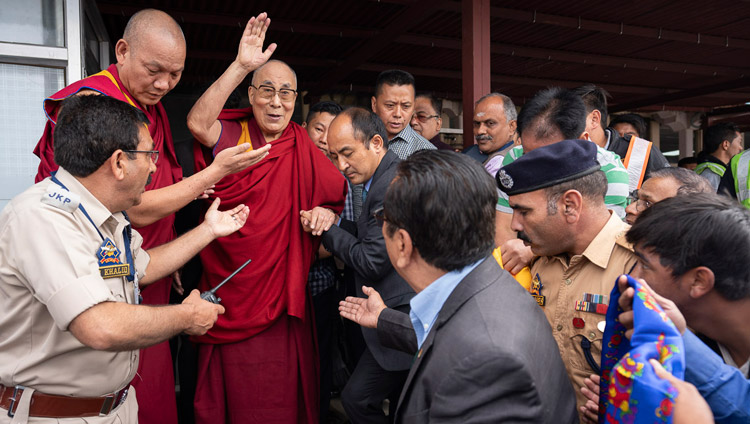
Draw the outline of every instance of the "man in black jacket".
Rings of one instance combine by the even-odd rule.
[[[372,112],[359,108],[352,108],[344,111],[330,124],[328,136],[329,153],[332,160],[353,184],[363,184],[363,199],[362,212],[356,223],[334,217],[331,211],[321,208],[301,212],[301,221],[305,230],[322,236],[323,247],[355,271],[355,280],[358,295],[362,296],[362,285],[372,286],[382,293],[383,298],[389,307],[408,312],[410,299],[414,296],[414,292],[396,272],[389,260],[382,231],[373,213],[382,207],[386,190],[395,176],[399,158],[387,148],[387,135],[383,122]],[[355,423],[387,423],[382,407],[383,401],[391,395],[398,396],[412,360],[412,355],[386,348],[380,344],[375,330],[363,328],[363,335],[367,346],[342,394],[342,401],[348,417]]]

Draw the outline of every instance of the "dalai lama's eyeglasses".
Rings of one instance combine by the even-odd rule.
[[[260,98],[267,100],[271,99],[278,93],[280,100],[286,102],[293,101],[297,94],[297,91],[292,89],[286,88],[282,88],[277,90],[273,87],[265,85],[261,85],[257,87],[250,85],[252,87],[257,90]]]
[[[150,157],[154,164],[158,161],[159,155],[159,151],[157,150],[123,150],[123,152],[128,153],[146,153],[150,155]]]

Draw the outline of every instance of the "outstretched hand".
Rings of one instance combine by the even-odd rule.
[[[271,20],[264,11],[256,17],[252,17],[248,22],[241,38],[236,59],[237,63],[250,72],[258,68],[267,62],[277,47],[277,43],[271,43],[264,52],[263,45],[265,38],[266,32],[270,24]]]
[[[249,207],[241,204],[230,210],[224,211],[219,211],[218,208],[220,203],[220,199],[216,198],[209,208],[205,215],[204,224],[208,226],[215,238],[226,236],[240,229],[245,223],[249,215]]]
[[[379,316],[382,311],[387,308],[378,292],[372,287],[362,286],[363,292],[368,298],[348,297],[339,303],[339,307],[340,315],[345,318],[355,322],[363,327],[370,328],[376,328]]]
[[[261,161],[268,155],[272,145],[269,143],[260,148],[247,151],[252,147],[248,142],[222,150],[217,154],[210,166],[217,167],[220,173],[221,177],[241,171]],[[209,194],[214,194],[212,189]]]

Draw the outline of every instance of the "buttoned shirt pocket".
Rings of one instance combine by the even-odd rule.
[[[567,359],[572,366],[577,370],[586,372],[587,374],[596,373],[594,368],[591,363],[592,361],[598,368],[600,365],[603,334],[597,327],[598,323],[605,319],[604,315],[593,313],[579,311],[575,311],[572,315],[569,334],[568,347],[571,352]],[[577,329],[574,323],[582,323],[583,327]]]

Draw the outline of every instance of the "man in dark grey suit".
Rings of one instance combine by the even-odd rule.
[[[387,134],[383,123],[374,113],[360,108],[351,108],[340,113],[330,124],[328,135],[329,154],[332,160],[353,184],[363,184],[363,210],[356,223],[334,217],[331,211],[321,208],[301,212],[302,227],[316,235],[321,235],[324,248],[340,259],[355,271],[355,280],[358,295],[362,296],[361,285],[366,284],[377,288],[388,307],[408,313],[409,301],[415,294],[413,290],[395,271],[389,260],[381,227],[373,215],[373,211],[382,208],[385,193],[396,172],[399,158],[387,148]],[[394,405],[414,356],[384,347],[380,344],[375,330],[363,327],[363,335],[367,346],[342,394],[342,402],[349,418],[355,423],[384,423],[389,422],[383,411],[383,400],[392,395]]]
[[[479,164],[466,156],[445,151],[425,151],[416,153],[399,165],[398,172],[385,197],[383,210],[378,215],[384,222],[383,231],[389,257],[396,270],[418,294],[411,301],[410,314],[388,308],[374,288],[364,287],[367,298],[348,298],[340,304],[341,315],[367,327],[376,328],[382,344],[417,354],[399,399],[395,419],[402,423],[452,422],[475,423],[523,422],[532,423],[577,423],[574,393],[546,318],[535,301],[493,258],[494,218],[497,195],[493,180]]]

